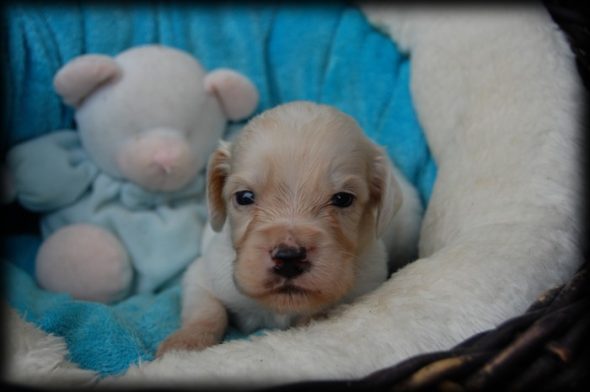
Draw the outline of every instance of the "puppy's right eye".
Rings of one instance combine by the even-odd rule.
[[[255,201],[255,196],[253,192],[249,191],[240,191],[235,193],[235,199],[237,204],[240,205],[249,205],[254,203]]]
[[[340,192],[333,195],[331,200],[331,204],[336,207],[340,208],[344,208],[349,207],[353,203],[355,199],[354,195],[351,194],[346,192]]]

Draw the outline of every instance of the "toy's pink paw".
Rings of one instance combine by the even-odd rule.
[[[117,238],[112,234],[97,226],[86,224],[77,224],[65,227],[55,232],[45,240],[38,252],[36,264],[36,275],[40,286],[48,290],[58,292],[65,292],[79,299],[108,303],[121,299],[126,295],[129,290],[133,273],[126,250]]]

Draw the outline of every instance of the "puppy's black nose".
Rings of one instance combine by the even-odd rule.
[[[286,278],[293,278],[301,274],[309,269],[310,263],[306,260],[307,256],[306,248],[300,247],[294,247],[283,245],[279,245],[272,253],[272,258],[275,264],[272,270],[277,274]]]
[[[306,249],[303,247],[293,247],[282,244],[275,248],[272,255],[274,259],[285,261],[303,261],[306,257]]]

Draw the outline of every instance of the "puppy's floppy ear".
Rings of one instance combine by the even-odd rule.
[[[214,231],[219,232],[222,228],[226,219],[226,208],[223,196],[223,190],[230,168],[230,156],[229,143],[221,142],[219,147],[211,156],[208,163],[207,176],[207,187],[208,207],[211,225]]]
[[[370,189],[371,200],[375,203],[377,211],[376,222],[376,232],[378,237],[383,235],[396,212],[400,208],[402,201],[401,189],[399,184],[395,177],[393,170],[393,166],[385,151],[381,147],[377,147],[377,153],[373,161],[372,166]]]

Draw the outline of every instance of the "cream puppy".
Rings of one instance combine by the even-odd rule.
[[[231,144],[222,144],[211,156],[208,168],[208,201],[212,231],[205,235],[202,256],[189,267],[183,281],[182,327],[160,345],[158,355],[173,349],[199,350],[220,342],[230,321],[247,334],[259,328],[285,328],[305,322],[338,304],[347,302],[374,289],[388,277],[388,253],[392,256],[389,270],[397,268],[415,256],[422,210],[416,192],[394,167],[383,150],[370,141],[351,117],[331,107],[307,102],[293,102],[267,111],[252,120]]]

